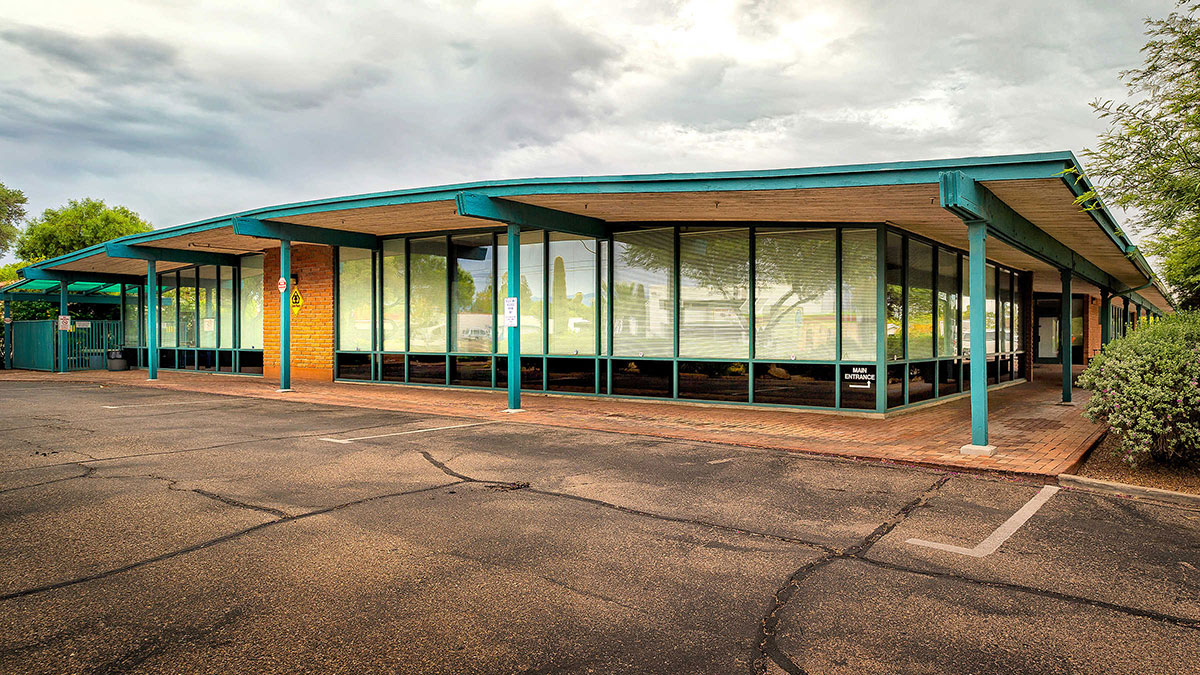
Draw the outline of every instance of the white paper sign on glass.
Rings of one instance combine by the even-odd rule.
[[[507,297],[504,304],[505,310],[505,327],[518,327],[519,323],[518,308],[518,298]]]

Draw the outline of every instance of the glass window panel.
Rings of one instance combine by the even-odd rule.
[[[842,230],[841,290],[842,298],[842,359],[849,361],[872,361],[876,360],[877,280],[877,258],[876,229],[847,229]],[[847,407],[843,398],[843,407]]]
[[[240,325],[239,346],[244,349],[262,349],[263,342],[263,255],[249,255],[241,258],[240,280],[241,284],[240,295]]]
[[[218,328],[219,332],[218,347],[224,349],[232,348],[234,344],[233,338],[235,325],[235,313],[234,268],[222,265],[219,269],[219,303]]]
[[[520,310],[521,354],[542,354],[543,333],[542,329],[543,307],[545,297],[544,284],[543,260],[544,232],[521,232]],[[500,278],[500,298],[507,297],[508,279],[508,260],[506,236],[499,236],[497,250],[498,273]],[[497,337],[497,351],[507,353],[507,329],[502,329]],[[502,325],[503,305],[502,299],[499,304],[500,320]]]
[[[600,331],[600,353],[604,355],[609,353],[608,342],[609,283],[608,274],[610,258],[610,245],[608,241],[600,241],[600,294],[599,298],[600,312],[600,322],[598,327]]]
[[[338,379],[371,380],[371,355],[366,353],[353,354],[336,354],[337,368],[337,375]],[[242,359],[246,355],[240,355]]]
[[[446,356],[420,355],[409,355],[408,360],[408,382],[413,383],[438,384],[446,384]],[[416,249],[412,249],[414,261],[416,260]],[[414,289],[413,296],[415,302],[417,295]]]
[[[123,344],[129,346],[139,346],[140,330],[142,325],[140,299],[141,293],[140,286],[125,286],[122,297],[123,309]]]
[[[908,305],[906,315],[909,359],[927,359],[933,357],[933,300],[932,293],[933,271],[933,247],[917,240],[910,239],[908,253]]]
[[[759,359],[776,358],[780,359],[835,360],[836,300],[835,243],[836,229],[809,229],[784,231],[759,230],[756,237],[755,254],[755,357]],[[833,387],[832,371],[828,378],[830,392]]]
[[[492,387],[492,356],[472,356],[466,357],[460,356],[450,358],[450,384],[461,386]]]
[[[568,234],[550,233],[549,254],[550,262],[549,351],[554,354],[571,354],[594,355],[596,350],[596,268],[597,240]]]
[[[338,247],[338,348],[342,351],[372,351],[372,251],[368,249]]]
[[[694,362],[680,361],[678,365],[678,398],[747,402],[749,395],[749,374],[748,363],[742,362],[729,363],[706,361]]]
[[[835,366],[831,364],[758,363],[754,365],[754,402],[763,403],[831,407],[835,406]]]
[[[409,245],[410,265],[409,330],[410,352],[445,352],[447,348],[447,243],[444,237],[411,239]],[[413,363],[410,359],[410,382]],[[444,377],[445,368],[443,363],[442,372]]]
[[[671,361],[632,360],[614,359],[612,363],[612,394],[627,396],[643,396],[665,398],[672,398],[673,365]]]
[[[1011,317],[1011,277],[1008,270],[1000,269],[999,273],[998,302],[999,352],[1006,352],[1011,351],[1011,331],[1009,322]]]
[[[955,252],[944,249],[938,249],[938,356],[952,356],[957,354],[958,344],[959,297],[960,287],[958,276],[959,265],[958,256]]]
[[[197,297],[199,314],[198,337],[198,347],[211,349],[217,347],[217,328],[216,324],[217,308],[217,266],[202,266],[197,269],[198,283]]]
[[[454,237],[453,242],[455,259],[454,298],[455,307],[454,352],[489,353],[493,350],[493,322],[494,312],[493,299],[495,288],[493,277],[494,252],[491,234]]]
[[[893,364],[887,366],[885,371],[887,377],[886,390],[887,408],[901,407],[904,403],[904,390],[906,382],[907,365],[903,364]]]
[[[405,242],[402,238],[383,241],[382,252],[382,335],[383,339],[382,350],[400,352],[406,350],[405,339],[406,296],[405,279]]]
[[[617,355],[671,357],[674,350],[674,245],[672,227],[619,233],[614,236],[613,267],[614,300],[613,315],[613,353]],[[614,369],[614,388],[617,381],[617,374]]]
[[[178,303],[179,307],[178,328],[179,347],[196,347],[196,316],[197,304],[196,281],[196,272],[195,267],[179,270]]]
[[[960,392],[960,382],[959,378],[960,362],[947,360],[938,362],[938,396],[946,396]]]
[[[683,228],[680,237],[680,324],[679,331],[680,357],[717,358],[747,358],[749,354],[749,230],[745,228]]]
[[[840,407],[844,409],[874,409],[876,405],[876,367],[872,365],[852,365],[844,364],[840,366],[841,375],[840,392]],[[874,231],[871,231],[873,241]]]
[[[404,382],[406,377],[406,356],[403,354],[382,354],[380,357],[380,377],[381,381]]]
[[[543,382],[543,357],[525,357],[520,359],[520,377],[521,389],[525,391],[540,391],[544,389]],[[501,388],[505,388],[507,384],[507,357],[496,357],[496,381]]]
[[[997,291],[996,284],[997,272],[995,267],[989,264],[986,268],[986,309],[985,327],[986,333],[986,350],[989,355],[996,352],[997,311],[996,306]]]
[[[168,273],[160,276],[159,302],[160,348],[175,348],[177,344],[176,319],[177,283],[177,273]]]
[[[903,324],[904,311],[903,302],[903,241],[901,235],[890,232],[886,236],[885,273],[886,295],[886,353],[889,360],[903,359],[905,354]]]
[[[914,403],[934,398],[934,385],[936,374],[936,362],[932,361],[908,364],[908,403]]]
[[[562,391],[588,393],[595,393],[596,363],[595,359],[569,358],[548,358],[546,366],[547,389],[551,391]]]
[[[969,355],[971,350],[970,315],[970,284],[969,255],[964,255],[962,259],[961,284],[962,292],[960,296],[962,323],[961,327],[962,343],[962,354]]]
[[[1014,350],[1021,351],[1025,348],[1025,333],[1022,327],[1022,323],[1023,317],[1021,309],[1021,305],[1024,299],[1022,291],[1024,281],[1021,274],[1014,272],[1013,281],[1012,323],[1014,334]]]

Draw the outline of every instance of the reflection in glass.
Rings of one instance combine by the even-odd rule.
[[[263,255],[257,254],[240,258],[241,269],[240,310],[241,314],[239,344],[242,349],[261,349],[263,345]]]
[[[680,275],[679,346],[680,357],[715,358],[747,358],[749,354],[749,231],[745,228],[682,228],[679,240]]]
[[[405,283],[405,240],[384,240],[382,248],[382,310],[381,323],[383,344],[381,348],[385,351],[399,352],[406,350],[405,339],[406,294]],[[401,380],[403,377],[403,366],[401,362]]]
[[[842,359],[849,361],[872,361],[876,360],[877,274],[877,232],[874,228],[864,229],[844,228],[842,232],[841,290],[842,296]],[[874,407],[873,400],[869,407]]]
[[[903,324],[904,311],[903,300],[903,240],[899,234],[889,232],[886,237],[885,272],[886,296],[886,351],[888,360],[904,359],[905,354]]]
[[[674,254],[673,231],[670,227],[661,229],[624,232],[614,235],[613,270],[614,297],[613,318],[613,354],[625,356],[673,356],[674,346]],[[617,373],[614,365],[614,388],[617,381]]]
[[[410,265],[409,330],[410,352],[447,352],[447,245],[445,236],[409,240]],[[413,381],[414,362],[409,359],[410,381]],[[443,379],[445,372],[444,362],[441,367]]]
[[[144,326],[141,310],[141,287],[130,285],[125,287],[122,297],[123,309],[123,344],[129,346],[137,346],[144,343],[142,327]]]
[[[179,271],[178,303],[179,307],[178,327],[179,347],[196,347],[196,315],[197,305],[196,282],[196,268],[186,268]]]
[[[933,250],[932,246],[910,238],[908,252],[908,305],[906,315],[909,359],[927,359],[933,357],[933,302],[932,293],[933,271]]]
[[[494,291],[492,234],[453,237],[452,241],[455,260],[455,271],[453,285],[453,298],[455,311],[454,350],[458,352],[479,353],[490,353],[493,349],[493,299]],[[489,361],[488,378],[490,384],[490,365]]]
[[[198,338],[198,347],[203,348],[216,348],[217,328],[216,322],[217,308],[217,266],[201,266],[197,269],[198,275],[198,309],[199,315]],[[215,362],[211,365],[215,368]]]
[[[757,234],[755,248],[755,358],[818,360],[833,360],[835,356],[836,304],[835,241],[836,229],[815,229],[776,231],[760,229]],[[829,377],[831,392],[833,378]]]
[[[760,363],[755,363],[754,368],[754,402],[759,403],[828,407],[832,408],[835,404],[835,366],[830,364]],[[871,407],[875,406],[872,399]]]
[[[943,249],[938,249],[938,356],[953,356],[957,354],[958,338],[959,300],[958,257],[956,253]]]
[[[996,350],[997,335],[996,284],[997,271],[993,265],[987,264],[986,269],[986,281],[985,285],[986,295],[986,305],[985,310],[986,350],[987,354],[993,354]]]
[[[550,261],[549,352],[555,354],[594,355],[596,350],[596,240],[578,236],[551,232],[549,250]]]
[[[680,361],[679,365],[678,388],[678,398],[747,402],[749,395],[749,377],[748,364],[744,362],[725,363],[708,361],[696,362]]]
[[[234,347],[235,313],[235,301],[234,268],[227,266],[219,266],[219,300],[218,329],[219,333],[218,348],[227,349]]]
[[[338,252],[338,348],[343,351],[370,351],[372,347],[372,251],[368,249],[341,247]]]
[[[159,316],[160,332],[159,347],[164,348],[177,348],[176,316],[177,312],[177,274],[173,272],[161,275],[160,279],[159,302]]]
[[[520,261],[520,345],[522,354],[543,354],[543,317],[545,296],[544,251],[544,233],[540,231],[521,232]],[[508,296],[508,250],[506,237],[498,237],[497,254],[498,272],[500,278],[501,298]],[[508,353],[508,329],[500,330],[497,342],[497,352]],[[503,300],[499,305],[501,317],[503,316]]]

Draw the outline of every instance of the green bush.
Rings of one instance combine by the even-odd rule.
[[[1124,461],[1134,466],[1150,461],[1169,464],[1200,463],[1200,312],[1192,311],[1145,322],[1124,338],[1113,341],[1091,363],[1079,380],[1079,386],[1094,392],[1085,412],[1087,419],[1106,423],[1118,438]]]

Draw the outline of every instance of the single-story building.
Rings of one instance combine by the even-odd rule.
[[[24,268],[22,281],[3,290],[8,299],[39,288],[66,301],[84,287],[120,297],[122,345],[129,360],[155,378],[160,368],[264,375],[288,390],[294,380],[329,380],[508,389],[510,407],[519,408],[521,391],[710,401],[879,414],[970,395],[974,446],[987,447],[987,389],[1024,383],[1038,360],[1063,363],[1063,398],[1071,398],[1071,361],[1081,362],[1140,319],[1173,311],[1169,295],[1102,203],[1077,204],[1090,185],[1070,151],[1021,155],[761,171],[521,179],[401,190],[265,207],[117,239]]]

